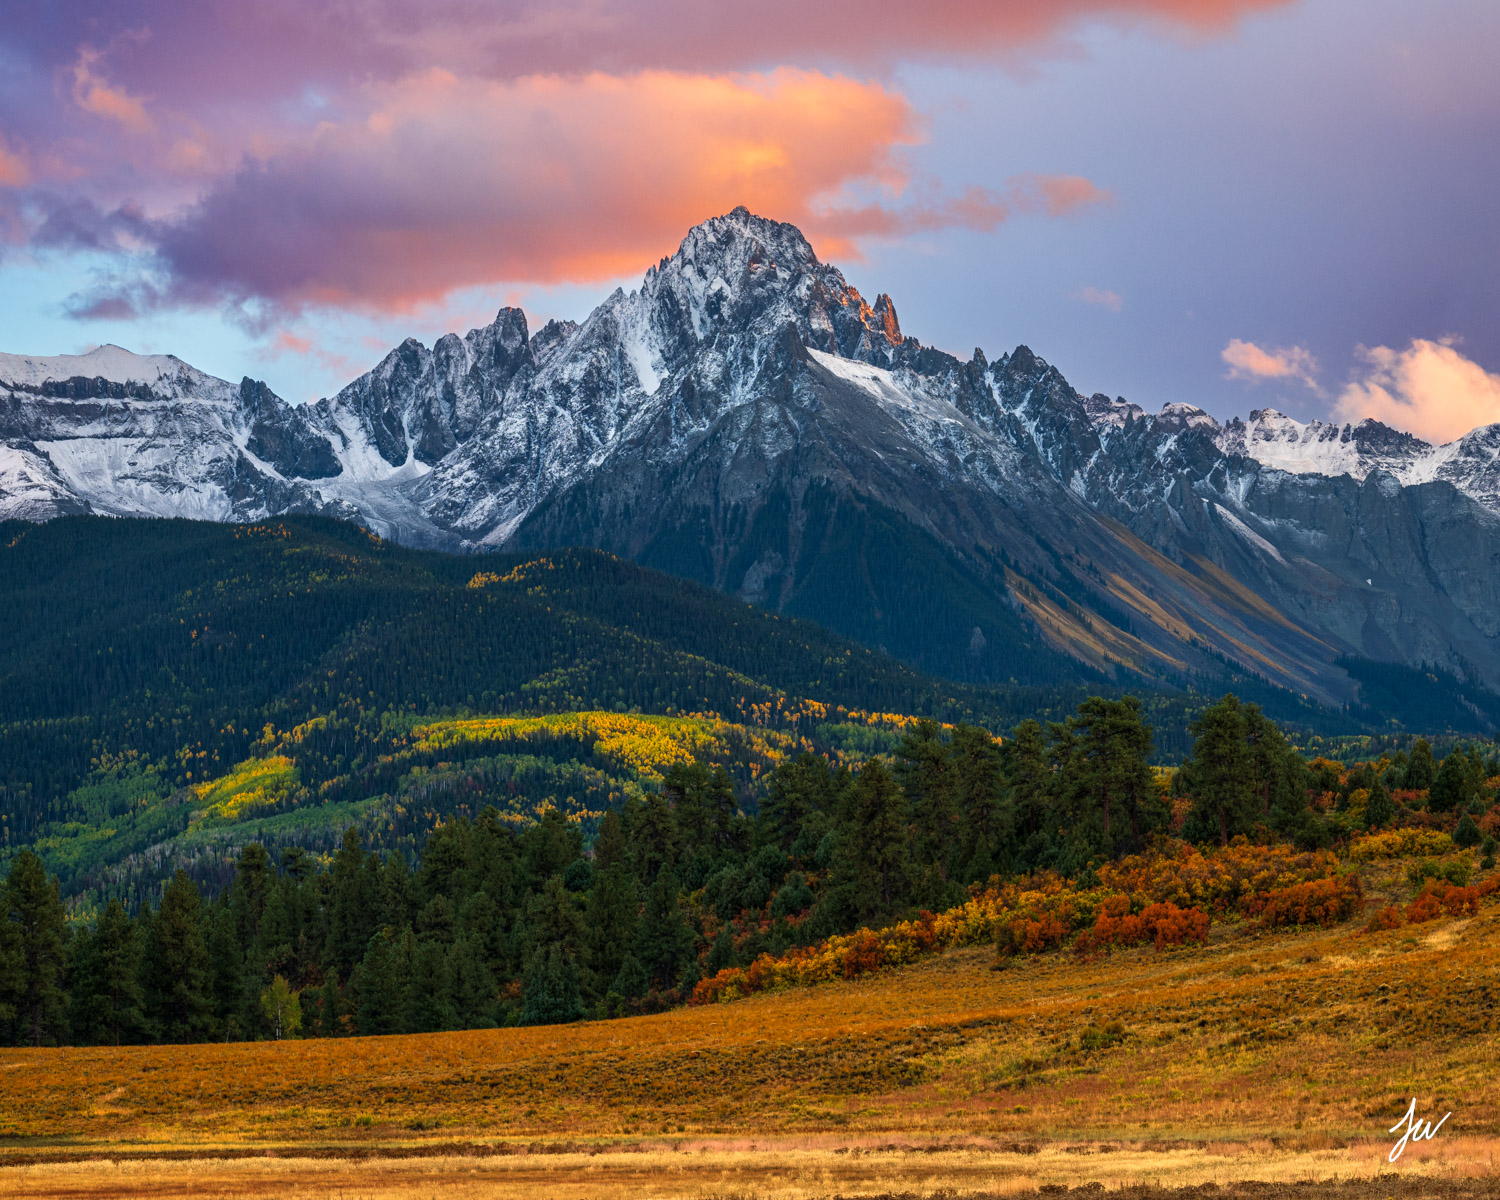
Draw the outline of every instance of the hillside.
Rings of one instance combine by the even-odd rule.
[[[753,798],[752,764],[769,762],[764,737],[775,736],[777,757],[803,741],[829,752],[865,739],[886,713],[980,720],[1000,727],[1077,702],[1068,692],[989,691],[938,681],[817,628],[591,551],[477,558],[409,551],[350,525],[318,518],[287,518],[259,525],[68,518],[0,531],[0,813],[7,850],[38,842],[67,881],[169,839],[235,845],[249,838],[332,850],[346,825],[382,828],[376,844],[405,849],[436,820],[491,803],[517,815],[546,799],[596,814],[649,773],[650,763],[596,755],[597,730],[588,724],[459,740],[440,757],[467,770],[461,797],[434,772],[439,724],[485,713],[669,713],[654,723],[728,765]],[[406,794],[424,771],[419,802]]]
[[[1500,1133],[1500,1089],[1491,1070],[1496,1034],[1494,959],[1500,951],[1500,910],[1487,900],[1474,918],[1441,918],[1368,934],[1359,919],[1326,929],[1264,930],[1250,920],[1215,925],[1206,944],[1080,956],[1068,950],[1021,958],[997,973],[992,948],[955,951],[860,978],[616,1022],[386,1038],[82,1050],[0,1049],[0,1135],[6,1164],[107,1154],[140,1182],[166,1186],[183,1171],[232,1191],[249,1185],[400,1190],[447,1177],[464,1186],[623,1188],[639,1169],[670,1167],[662,1194],[704,1194],[777,1175],[792,1195],[868,1192],[874,1184],[909,1194],[1093,1182],[1161,1184],[1379,1176],[1406,1098],[1454,1115],[1441,1141],[1409,1147],[1399,1171],[1437,1183],[1482,1168]],[[1369,907],[1410,898],[1402,858],[1361,865]],[[14,1178],[24,1188],[70,1179],[62,1166]]]

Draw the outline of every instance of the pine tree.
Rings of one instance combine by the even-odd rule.
[[[1069,765],[1073,785],[1083,800],[1086,817],[1100,821],[1101,835],[1099,847],[1106,855],[1113,854],[1119,828],[1111,823],[1122,818],[1129,823],[1132,848],[1141,848],[1143,823],[1150,815],[1155,791],[1148,762],[1152,749],[1152,730],[1141,718],[1139,699],[1130,696],[1116,701],[1092,696],[1079,705],[1076,716],[1069,718],[1068,726],[1075,738],[1075,753]]]
[[[1052,797],[1053,780],[1047,743],[1041,725],[1034,720],[1026,720],[1016,726],[1003,750],[1013,797],[1015,820],[1018,840],[1024,842],[1034,835],[1046,832],[1048,811]]]
[[[198,1041],[208,1033],[211,1024],[210,965],[202,928],[201,902],[198,889],[184,870],[179,869],[165,890],[160,909],[152,920],[144,955],[144,985],[147,1014],[162,1040],[172,1042]]]
[[[934,866],[940,878],[946,878],[951,864],[949,860],[958,840],[959,816],[956,795],[956,781],[948,745],[943,739],[940,727],[934,721],[923,719],[904,735],[896,750],[897,762],[895,777],[905,795],[912,828],[911,856],[918,868]]]
[[[367,949],[353,976],[352,985],[356,1000],[356,1022],[359,1035],[364,1036],[401,1032],[402,1010],[404,1003],[404,988],[398,984],[397,973],[393,959],[397,954],[389,931],[380,930],[371,936]]]
[[[582,1018],[583,1012],[579,991],[576,964],[556,943],[537,952],[527,973],[523,989],[523,1005],[521,1023],[527,1025],[543,1025],[567,1023]]]
[[[597,988],[605,988],[618,972],[633,943],[639,921],[639,899],[634,879],[622,862],[617,862],[595,873],[585,912],[585,962]]]
[[[800,838],[814,823],[815,818],[824,814],[833,815],[838,805],[838,781],[827,759],[804,750],[796,759],[782,764],[771,774],[767,794],[761,803],[759,813],[767,839],[794,854]],[[818,835],[825,831],[826,821],[819,823]]]
[[[0,918],[15,928],[20,966],[19,986],[13,994],[15,1040],[37,1046],[60,1039],[66,1032],[66,998],[62,986],[65,963],[66,914],[61,901],[58,880],[48,878],[41,860],[31,850],[23,850],[14,858],[0,901]]]
[[[1413,790],[1426,790],[1432,788],[1436,775],[1436,766],[1430,745],[1426,738],[1418,738],[1413,744],[1405,770],[1404,787]]]
[[[1461,749],[1455,748],[1443,759],[1429,793],[1429,808],[1435,812],[1449,812],[1466,808],[1471,795],[1471,767],[1468,756]]]
[[[1370,789],[1364,812],[1364,821],[1366,828],[1372,831],[1382,829],[1389,825],[1396,816],[1395,804],[1381,779],[1377,775]]]
[[[94,929],[76,937],[71,990],[71,1022],[73,1041],[86,1045],[118,1045],[141,1040],[146,1032],[143,991],[140,984],[141,946],[137,928],[118,899],[109,900]]]
[[[844,871],[854,884],[853,903],[862,918],[890,913],[905,900],[909,881],[907,806],[905,798],[888,769],[880,759],[870,759],[856,775],[850,798],[850,819]]]
[[[1244,712],[1236,696],[1229,694],[1203,712],[1190,726],[1194,741],[1189,757],[1180,769],[1183,780],[1194,800],[1190,831],[1199,841],[1215,836],[1221,845],[1227,845],[1230,837],[1249,827],[1254,815],[1253,768],[1247,739]]]
[[[1477,824],[1470,814],[1466,813],[1460,818],[1453,835],[1453,840],[1455,844],[1465,849],[1469,849],[1481,843],[1483,836]]]
[[[982,882],[1007,867],[1009,844],[1013,835],[1013,813],[1000,748],[987,730],[968,724],[960,724],[954,728],[950,743],[956,780],[957,802],[961,818],[960,879],[963,883]]]
[[[680,907],[677,878],[670,867],[662,866],[649,891],[644,915],[635,940],[634,953],[652,983],[664,988],[670,988],[691,952],[694,938]]]
[[[494,1025],[493,1012],[498,990],[495,976],[489,965],[484,942],[478,933],[464,930],[455,941],[449,956],[449,975],[452,981],[453,1007],[457,1025],[462,1028],[480,1028]]]

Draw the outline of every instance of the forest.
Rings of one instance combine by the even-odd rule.
[[[1359,884],[1339,874],[1338,857],[1375,839],[1406,838],[1430,853],[1412,873],[1419,908],[1472,904],[1469,850],[1492,868],[1500,822],[1500,760],[1460,744],[1438,760],[1427,743],[1351,764],[1299,754],[1259,708],[1227,694],[1192,720],[1190,751],[1175,770],[1152,767],[1152,729],[1137,698],[1087,697],[1062,721],[1023,720],[1000,739],[976,724],[917,720],[852,766],[835,755],[787,751],[765,774],[753,813],[729,767],[678,754],[655,786],[630,789],[590,821],[542,803],[534,820],[509,820],[493,806],[436,822],[415,854],[373,851],[352,826],[329,855],[246,842],[228,859],[225,885],[206,889],[180,867],[155,896],[66,905],[59,880],[29,848],[11,855],[0,923],[0,1033],[15,1045],[103,1044],[358,1035],[557,1023],[646,1012],[760,986],[777,961],[810,961],[824,945],[879,947],[879,929],[930,939],[940,917],[1004,895],[1042,897],[1050,927],[1033,914],[984,927],[1002,953],[1037,952],[1085,928],[1078,948],[1127,937],[1197,937],[1224,908],[1183,893],[1180,905],[1155,903],[1139,880],[1187,861],[1251,863],[1258,919],[1324,923],[1350,915]],[[723,749],[710,739],[699,744],[707,758]]]

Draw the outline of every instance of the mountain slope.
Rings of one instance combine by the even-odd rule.
[[[618,290],[580,325],[552,322],[532,336],[520,311],[504,309],[490,326],[425,347],[410,339],[334,397],[293,409],[251,379],[234,388],[171,359],[137,358],[113,347],[65,361],[0,356],[0,513],[34,520],[76,511],[250,520],[285,511],[347,516],[408,545],[473,551],[594,545],[840,631],[938,674],[982,682],[1141,681],[1178,687],[1229,669],[1329,704],[1357,702],[1358,682],[1340,663],[1363,659],[1445,669],[1467,679],[1500,686],[1500,429],[1482,429],[1440,448],[1367,421],[1356,428],[1300,424],[1267,410],[1224,426],[1187,405],[1152,413],[1101,395],[1083,397],[1030,349],[964,361],[904,336],[889,296],[868,304],[794,229],[738,210],[700,225],[629,294]]]

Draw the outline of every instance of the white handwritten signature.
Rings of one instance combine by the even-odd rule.
[[[1421,1121],[1416,1114],[1416,1099],[1413,1097],[1406,1113],[1388,1132],[1395,1134],[1404,1128],[1405,1132],[1392,1148],[1388,1157],[1388,1162],[1395,1163],[1400,1156],[1409,1141],[1431,1140],[1451,1115],[1451,1111],[1443,1116],[1435,1125],[1430,1121]]]

